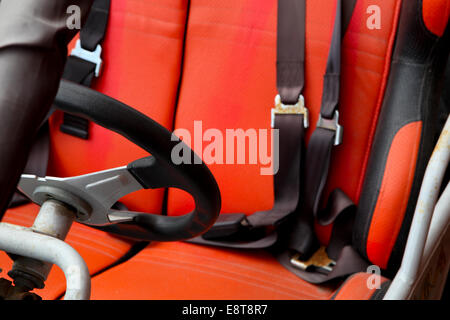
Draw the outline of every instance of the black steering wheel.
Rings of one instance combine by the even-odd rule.
[[[101,126],[118,133],[150,153],[151,156],[137,160],[124,167],[72,178],[40,178],[29,175],[23,175],[19,185],[20,190],[34,201],[40,204],[51,198],[65,202],[78,212],[77,221],[123,236],[141,240],[170,241],[185,240],[199,235],[207,231],[214,223],[220,212],[221,200],[218,186],[211,172],[203,162],[193,159],[199,157],[184,144],[182,149],[191,151],[192,159],[191,164],[174,164],[171,158],[172,149],[183,141],[173,139],[172,133],[142,113],[112,98],[83,86],[62,79],[54,104],[59,109],[65,112],[85,117]],[[126,194],[138,189],[136,185],[140,188],[151,189],[172,187],[181,189],[191,194],[195,202],[195,209],[191,213],[175,217],[122,210],[118,211],[111,208],[116,201]],[[126,186],[121,190],[120,185]],[[101,186],[95,188],[89,186]]]

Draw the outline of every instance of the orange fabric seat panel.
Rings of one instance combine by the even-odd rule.
[[[330,287],[321,287],[307,283],[280,266],[278,262],[266,252],[262,251],[254,252],[234,250],[225,250],[179,242],[172,243],[156,243],[152,244],[128,261],[93,278],[92,283],[92,299],[173,299],[177,300],[186,299],[253,299],[257,300],[272,299],[329,299],[336,288]]]
[[[112,236],[105,232],[98,230],[76,223],[74,223],[71,228],[66,239],[68,244],[75,248],[86,262],[91,274],[91,275],[99,271],[115,262],[125,254],[131,248],[132,242],[116,237]],[[62,295],[65,291],[66,283],[64,275],[59,267],[54,265],[43,290],[35,290],[36,293],[46,299],[55,299]],[[31,227],[39,209],[38,205],[32,204],[28,204],[7,211],[2,221],[8,223],[27,227]],[[7,256],[5,252],[0,251],[0,265],[3,270],[0,277],[7,277],[6,273],[12,268],[12,260]]]

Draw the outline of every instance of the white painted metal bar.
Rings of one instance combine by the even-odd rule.
[[[450,184],[449,182],[446,188],[436,205],[434,213],[432,219],[429,232],[425,246],[423,258],[421,265],[421,270],[425,268],[428,260],[432,255],[436,249],[437,246],[441,241],[450,225]]]
[[[10,253],[52,263],[58,265],[64,273],[66,278],[66,289],[65,300],[84,300],[90,298],[90,293],[91,281],[90,274],[85,262],[75,249],[63,241],[56,238],[32,231],[28,228],[18,226],[5,223],[0,223],[0,249]]]
[[[52,200],[47,200],[42,206],[31,228],[33,231],[60,239],[64,241],[69,231],[75,216],[74,212],[58,201]],[[22,272],[29,273],[40,279],[44,282],[47,278],[53,265],[50,263],[42,263],[42,261],[29,258],[30,257],[21,256],[14,260],[13,268],[14,272],[18,270]]]
[[[429,233],[432,216],[436,214],[438,221],[443,218],[437,215],[446,215],[445,210],[434,210],[437,200],[444,175],[450,159],[450,116],[447,121],[427,167],[417,203],[406,246],[401,266],[390,287],[384,298],[386,300],[400,300],[405,299],[410,295],[413,285],[417,281],[420,269],[423,264],[422,260],[424,253],[428,254],[428,251],[424,251],[426,241]],[[436,236],[432,231],[428,250],[436,244],[432,242],[437,240]]]
[[[417,290],[422,290],[418,287],[426,273],[431,271],[433,267],[429,264],[433,261],[433,257],[437,254],[443,254],[436,251],[445,246],[450,246],[450,235],[448,235],[450,224],[450,184],[449,182],[446,188],[437,203],[433,215],[427,239],[425,246],[418,277],[416,280],[408,297],[409,300]],[[440,279],[441,283],[432,286],[432,295],[433,299],[439,299],[440,295],[441,295],[445,285],[445,278]],[[450,260],[448,260],[446,264],[439,264],[439,273],[447,274],[449,270]],[[450,248],[444,248],[444,252],[448,252]],[[448,241],[445,244],[444,241]]]

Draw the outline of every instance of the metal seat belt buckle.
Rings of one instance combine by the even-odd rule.
[[[321,246],[308,260],[299,260],[300,254],[295,254],[291,257],[290,262],[293,266],[303,271],[308,271],[308,269],[315,268],[323,270],[327,272],[327,273],[331,272],[336,263],[335,261],[329,258],[325,247]]]
[[[286,105],[282,103],[280,95],[275,96],[275,107],[271,109],[271,127],[274,128],[275,124],[275,114],[298,114],[304,116],[304,127],[305,129],[309,127],[309,110],[305,106],[305,101],[303,95],[300,95],[297,103],[293,105]]]
[[[245,214],[221,214],[213,226],[206,233],[201,236],[207,240],[211,239],[224,238],[229,237],[236,234],[244,228],[250,226],[247,220]]]
[[[79,39],[78,39],[74,48],[71,52],[71,56],[77,57],[81,59],[89,62],[94,64],[95,66],[95,77],[99,77],[101,70],[103,62],[102,57],[101,59],[102,48],[100,44],[99,43],[94,51],[90,51],[83,48]]]

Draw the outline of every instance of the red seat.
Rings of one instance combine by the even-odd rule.
[[[213,248],[184,243],[156,243],[149,246],[137,256],[125,263],[95,277],[92,284],[92,299],[167,299],[183,300],[200,299],[231,299],[272,300],[276,299],[295,300],[320,300],[332,298],[337,289],[337,284],[318,286],[302,281],[285,269],[265,251],[248,252],[235,250],[220,250]],[[370,298],[375,290],[366,289],[367,274],[363,274],[364,276],[352,285],[360,290],[345,293],[355,299],[363,299]],[[337,296],[344,297],[344,291]]]
[[[98,90],[130,105],[154,119],[167,128],[171,128],[179,79],[187,5],[186,1],[173,1],[155,2],[116,0],[111,2],[111,11],[106,37],[103,43],[103,54],[104,66],[101,77],[96,80],[93,87]],[[51,140],[48,175],[63,177],[73,176],[121,166],[148,154],[122,137],[95,124],[91,124],[89,142],[60,132],[59,128],[62,121],[62,114],[58,112],[50,120]],[[93,274],[113,264],[130,250],[133,243],[112,237],[104,233],[76,223],[69,233],[68,240],[86,261],[89,268]],[[157,213],[161,213],[164,190],[143,190],[127,196],[122,202],[131,210]],[[38,211],[38,206],[29,205],[6,211],[4,221],[27,226],[31,225]],[[49,277],[44,291],[38,291],[44,298],[53,299],[63,294],[65,286],[63,273],[56,266]],[[10,269],[11,260],[2,252],[0,258],[0,267],[6,272]],[[5,272],[0,276],[7,276]]]
[[[277,0],[191,0],[166,0],[155,2],[112,0],[111,17],[104,47],[105,71],[96,85],[97,89],[138,109],[170,129],[183,128],[193,132],[194,121],[201,120],[203,129],[270,129],[270,112],[276,92],[275,80]],[[420,100],[408,122],[397,121],[395,112],[404,101],[396,99],[396,91],[413,99],[417,92],[416,83],[405,83],[405,48],[420,51],[398,35],[410,27],[419,30],[415,35],[437,42],[446,29],[450,8],[450,0],[359,0],[343,42],[343,53],[340,107],[341,123],[345,129],[343,144],[334,150],[331,172],[324,198],[335,188],[340,187],[360,206],[354,233],[355,245],[363,257],[392,274],[398,267],[424,167],[430,152],[428,144],[432,145],[428,114],[429,100]],[[377,293],[366,286],[368,274],[357,274],[348,279],[341,288],[339,282],[317,286],[310,284],[286,270],[268,252],[229,250],[179,243],[152,243],[129,260],[95,276],[92,281],[92,298],[98,299],[369,299]],[[118,166],[143,156],[143,152],[117,135],[93,124],[89,142],[59,133],[60,115],[55,115],[51,120],[52,146],[49,175],[70,176]],[[305,99],[311,114],[311,126],[307,132],[308,140],[317,122],[322,94],[322,84],[334,20],[335,4],[328,0],[307,0]],[[260,175],[261,165],[234,165],[212,164],[210,168],[217,180],[222,194],[222,213],[243,212],[247,214],[272,208],[273,202],[273,177]],[[68,240],[83,255],[93,274],[111,264],[130,249],[130,243],[77,224],[70,232]],[[130,195],[123,201],[130,209],[151,212],[162,212],[163,189]],[[170,216],[184,214],[193,208],[192,200],[180,190],[169,190],[167,212]],[[5,220],[29,226],[35,213],[27,206],[7,212]],[[53,271],[47,285],[58,289],[46,291],[45,297],[56,298],[63,293],[62,275]],[[381,8],[381,29],[368,29],[367,22],[371,14],[366,8],[375,4]],[[317,226],[316,230],[323,245],[328,243],[331,229]],[[439,53],[436,49],[426,59],[439,60]],[[105,242],[114,253],[111,257],[106,257]],[[5,266],[6,257],[1,257],[0,266]],[[431,81],[429,85],[434,88],[438,84]]]

